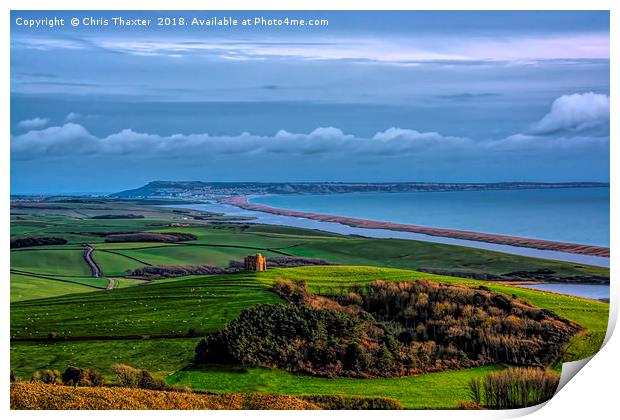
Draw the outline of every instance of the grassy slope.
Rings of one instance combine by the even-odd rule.
[[[175,333],[185,333],[190,327],[198,331],[213,330],[221,327],[226,320],[232,319],[243,309],[260,302],[278,302],[278,298],[268,290],[277,279],[304,280],[313,291],[336,293],[343,287],[366,284],[378,279],[394,281],[409,281],[423,278],[432,280],[472,285],[485,285],[496,291],[515,295],[576,322],[595,333],[604,335],[608,316],[609,305],[595,301],[524,288],[402,270],[371,267],[322,266],[287,269],[274,269],[258,274],[247,273],[219,276],[198,276],[162,282],[137,288],[129,288],[98,293],[82,294],[13,304],[11,316],[11,336],[24,337],[46,336],[55,325],[59,335],[82,336]],[[43,314],[54,313],[53,317]]]
[[[117,251],[109,252],[97,249],[93,254],[94,259],[101,269],[105,276],[122,276],[126,275],[126,271],[135,268],[143,267],[145,264],[117,253]]]
[[[23,342],[11,343],[11,353],[10,364],[16,375],[23,379],[28,379],[35,370],[47,368],[57,369],[62,371],[69,366],[89,367],[100,371],[109,380],[114,379],[110,369],[114,364],[121,363],[129,364],[137,368],[146,369],[159,375],[168,375],[186,366],[193,357],[194,350],[199,338],[183,339],[122,340],[98,341],[84,341],[39,343]]]
[[[23,300],[44,298],[76,293],[86,293],[96,290],[94,287],[80,284],[72,281],[58,281],[11,273],[10,278],[10,296],[11,302],[23,301]]]
[[[260,303],[280,302],[279,298],[251,276],[222,276],[198,278],[182,282],[171,282],[148,286],[124,288],[104,292],[70,295],[53,298],[14,303],[11,312],[11,337],[46,337],[53,329],[61,336],[141,335],[158,334],[185,334],[191,329],[198,331],[212,331],[220,328],[227,322],[237,317],[242,310]]]
[[[467,384],[471,378],[482,376],[498,368],[493,366],[465,370],[433,373],[402,378],[374,379],[361,379],[342,378],[330,379],[299,375],[273,369],[255,368],[245,369],[222,366],[208,368],[201,371],[179,371],[167,379],[172,384],[190,385],[193,389],[227,393],[234,392],[260,392],[296,395],[326,395],[335,394],[364,397],[387,397],[399,400],[405,408],[431,408],[435,409],[446,408],[458,408],[459,401],[470,401]]]
[[[377,267],[306,267],[293,269],[275,269],[264,273],[184,278],[147,286],[13,304],[12,317],[13,334],[39,336],[58,324],[85,334],[106,331],[118,333],[135,333],[173,331],[185,332],[191,325],[215,330],[235,317],[242,308],[264,301],[279,301],[266,288],[279,278],[305,280],[311,288],[331,286],[335,284],[352,285],[367,283],[378,279],[401,281],[423,278],[474,285],[487,283]],[[267,369],[250,369],[245,373],[228,369],[182,370],[169,378],[170,383],[188,384],[197,389],[237,392],[255,391],[297,394],[338,393],[362,396],[387,396],[399,399],[408,407],[423,407],[440,408],[457,407],[459,401],[467,399],[467,381],[473,376],[482,375],[494,367],[439,373],[407,378],[372,380],[341,379],[329,380]],[[190,359],[195,339],[148,340],[38,344],[24,343],[13,344],[11,366],[24,375],[46,365],[62,368],[70,363],[85,366],[93,366],[105,372],[117,361],[143,367],[160,366],[157,371],[166,373],[179,368]],[[603,324],[607,317],[608,305],[582,299],[508,286],[493,285],[492,288],[526,298],[590,327]],[[51,318],[42,316],[54,308],[63,308]],[[179,320],[191,320],[183,326],[179,328]],[[73,317],[76,310],[81,312],[79,319]],[[231,309],[231,302],[238,306]]]
[[[40,274],[67,276],[83,276],[87,277],[91,275],[91,271],[83,258],[84,251],[80,250],[64,250],[60,249],[54,250],[47,249],[43,250],[30,250],[11,251],[11,268],[22,271]]]

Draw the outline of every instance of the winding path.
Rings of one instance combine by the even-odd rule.
[[[90,266],[92,274],[92,277],[99,278],[103,275],[101,270],[94,260],[92,254],[93,254],[95,249],[90,245],[88,244],[84,244],[85,250],[84,254],[84,258],[88,265]]]
[[[100,278],[104,276],[103,275],[102,271],[93,258],[93,254],[95,250],[92,246],[88,244],[84,244],[85,249],[84,258],[87,263],[90,267],[92,272],[92,276],[96,278]],[[116,281],[111,278],[107,278],[108,284],[105,290],[113,290],[116,286]]]

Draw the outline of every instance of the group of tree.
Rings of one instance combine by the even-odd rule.
[[[470,380],[469,385],[470,397],[477,406],[495,409],[508,409],[528,407],[540,404],[547,401],[553,397],[559,384],[560,376],[554,372],[538,368],[510,368],[502,371],[489,374],[482,378],[474,378]]]
[[[532,366],[546,366],[557,358],[565,345],[580,328],[548,311],[539,309],[517,299],[486,290],[422,280],[408,283],[375,282],[369,286],[336,296],[320,296],[309,293],[303,283],[280,282],[273,288],[290,304],[263,304],[247,310],[221,331],[209,335],[197,345],[195,363],[239,363],[244,365],[276,367],[323,376],[378,377],[402,376],[424,372],[478,366],[491,363],[504,363]]]
[[[31,378],[31,382],[39,382],[48,384],[77,386],[101,386],[105,383],[103,376],[96,370],[81,368],[70,366],[62,374],[59,370],[49,369],[39,370],[34,372]]]
[[[183,241],[189,241],[196,240],[197,236],[190,233],[178,232],[164,232],[160,233],[156,232],[128,232],[126,233],[113,233],[105,235],[105,242],[156,242],[173,243]]]
[[[10,248],[13,249],[21,248],[38,246],[57,245],[64,245],[68,241],[62,238],[52,237],[16,237],[11,239],[10,244]]]
[[[102,214],[104,215],[100,215],[92,216],[91,219],[111,220],[116,219],[143,219],[145,215],[137,214]]]
[[[70,366],[62,373],[58,370],[50,369],[37,370],[32,375],[30,381],[33,382],[57,385],[78,386],[85,387],[110,385],[97,370]],[[130,366],[122,364],[117,364],[110,368],[115,377],[114,385],[126,387],[154,390],[164,390],[187,391],[187,389],[183,389],[176,387],[171,387],[162,379],[153,375],[147,370],[134,368]],[[18,381],[13,372],[11,372],[11,382]]]

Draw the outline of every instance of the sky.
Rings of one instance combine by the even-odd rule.
[[[488,12],[481,11],[317,12],[126,12],[11,12],[11,193],[115,192],[156,180],[244,181],[474,182],[529,181],[537,182],[609,181],[609,13],[604,11]],[[323,26],[292,26],[240,25],[244,19],[325,19]],[[113,17],[151,19],[151,26],[114,26]],[[212,17],[238,19],[238,26],[203,26]],[[24,26],[24,22],[42,23],[52,17],[66,20],[62,26]],[[186,25],[157,26],[157,18],[184,18]],[[109,21],[109,26],[84,25],[90,18]],[[77,27],[68,24],[73,17],[81,22]]]

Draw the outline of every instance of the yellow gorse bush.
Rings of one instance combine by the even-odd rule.
[[[212,395],[163,391],[153,391],[133,388],[115,387],[75,387],[37,383],[13,382],[10,391],[11,409],[24,410],[112,410],[117,409],[140,410],[244,410],[290,410],[319,409],[316,405],[288,395],[260,394],[230,394]]]

